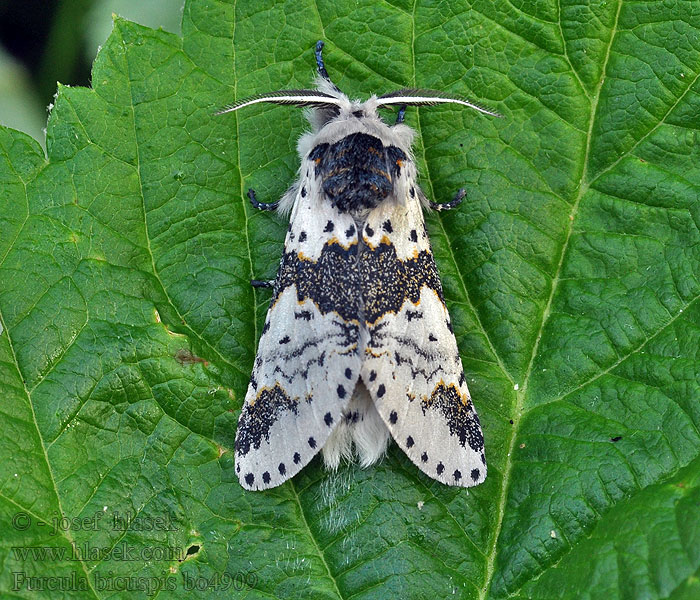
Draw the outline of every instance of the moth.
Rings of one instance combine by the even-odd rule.
[[[424,221],[423,209],[446,210],[458,206],[466,194],[462,188],[450,202],[439,204],[429,201],[418,185],[416,167],[411,148],[415,132],[403,122],[406,107],[450,103],[465,105],[492,116],[500,116],[466,99],[430,90],[404,88],[363,102],[349,99],[330,79],[322,58],[323,41],[316,43],[317,89],[292,89],[260,94],[224,107],[218,115],[259,103],[307,106],[311,131],[301,136],[297,146],[301,162],[298,179],[278,202],[260,203],[252,189],[247,192],[253,207],[290,216],[278,273],[272,282],[252,281],[253,286],[272,288],[272,295],[238,426],[235,444],[235,466],[241,485],[250,491],[276,487],[299,472],[320,450],[329,469],[356,454],[362,466],[372,465],[385,454],[390,435],[416,466],[430,477],[450,486],[474,486],[484,481],[487,472],[482,431],[468,388]],[[389,125],[379,117],[378,108],[399,106],[395,123]]]

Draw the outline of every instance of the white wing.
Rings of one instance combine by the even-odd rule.
[[[264,489],[279,485],[298,472],[322,447],[332,431],[341,421],[359,377],[361,362],[358,318],[360,301],[356,262],[358,234],[351,216],[339,212],[321,198],[309,159],[302,162],[302,175],[292,213],[284,251],[239,423],[235,444],[236,468],[241,485],[247,489]]]
[[[486,478],[486,465],[481,427],[468,391],[457,346],[425,227],[417,189],[409,187],[405,203],[385,202],[370,213],[361,234],[365,245],[360,258],[360,281],[363,292],[363,314],[369,333],[361,374],[378,411],[396,442],[419,468],[429,476],[449,485],[472,486],[480,483]]]

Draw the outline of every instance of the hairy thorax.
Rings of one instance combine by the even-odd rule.
[[[344,137],[333,144],[323,143],[314,147],[308,156],[315,164],[315,175],[321,182],[321,187],[325,196],[342,212],[356,213],[366,209],[373,209],[382,201],[393,195],[395,181],[401,176],[401,170],[408,158],[405,152],[396,146],[385,146],[380,138],[361,132],[355,132]]]

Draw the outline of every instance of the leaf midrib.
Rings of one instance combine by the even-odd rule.
[[[468,290],[455,256],[441,216],[438,216],[437,221],[440,226],[443,235],[447,241],[451,259],[458,277],[460,286],[466,299],[474,319],[481,331],[492,353],[503,373],[514,386],[514,381],[495,349],[487,332],[481,321],[469,295]],[[423,155],[423,161],[426,166],[426,177],[430,190],[430,197],[434,197],[434,190],[423,139],[420,112],[420,108],[417,108],[416,127]],[[416,34],[415,29],[415,13],[418,0],[413,1],[411,51],[412,59],[413,79],[412,84],[416,86],[416,75],[417,71],[415,45]],[[451,515],[446,505],[435,496],[436,501],[447,513]],[[460,526],[461,531],[469,544],[474,545],[474,543]],[[488,565],[488,554],[481,553],[486,559]],[[478,589],[478,583],[472,582],[474,586]]]

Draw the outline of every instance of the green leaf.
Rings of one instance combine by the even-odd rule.
[[[91,90],[61,86],[48,124],[47,155],[24,133],[0,129],[0,380],[4,401],[0,410],[0,596],[63,595],[80,598],[129,597],[365,598],[696,598],[700,592],[700,150],[700,12],[696,3],[448,2],[293,1],[276,3],[193,0],[185,5],[181,37],[119,20],[94,65]],[[300,110],[258,106],[227,116],[213,117],[215,109],[248,94],[311,84],[314,42],[324,38],[328,70],[342,89],[359,98],[413,84],[464,94],[494,106],[506,116],[495,120],[455,106],[411,109],[407,121],[418,130],[416,153],[426,194],[442,202],[464,186],[469,200],[455,213],[428,216],[428,225],[468,380],[485,431],[489,476],[483,485],[469,490],[446,487],[422,475],[394,446],[380,465],[363,471],[352,464],[331,475],[316,460],[289,483],[264,493],[243,492],[234,474],[232,450],[236,424],[269,294],[249,287],[249,279],[274,276],[286,224],[278,217],[252,211],[243,192],[250,185],[264,201],[277,199],[293,179],[298,163],[294,143],[305,127]]]

